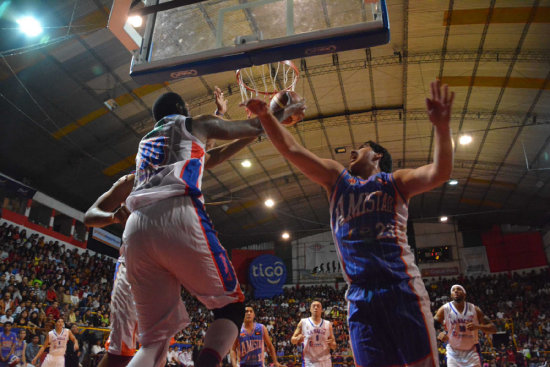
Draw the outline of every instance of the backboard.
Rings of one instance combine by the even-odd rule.
[[[139,83],[153,83],[243,68],[248,66],[374,46],[389,42],[390,35],[386,4],[385,0],[211,0],[204,1],[190,0],[175,0],[169,1],[147,0],[144,6],[130,8],[132,2],[128,0],[115,0],[108,27],[133,54],[130,74]],[[125,20],[127,15],[141,14],[144,18],[143,25],[138,29],[132,29]]]

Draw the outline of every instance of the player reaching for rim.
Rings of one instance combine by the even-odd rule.
[[[434,325],[428,296],[407,240],[408,202],[412,197],[438,187],[450,178],[453,165],[453,148],[450,125],[451,107],[455,93],[449,93],[447,86],[441,88],[439,80],[431,83],[431,98],[426,99],[428,116],[435,130],[435,143],[433,163],[413,169],[401,169],[392,173],[391,156],[384,147],[370,140],[351,152],[348,170],[336,161],[319,157],[300,145],[288,131],[274,118],[265,102],[254,98],[243,104],[259,117],[266,133],[277,150],[311,180],[325,188],[330,203],[331,225],[334,240],[345,278],[349,285],[346,297],[349,307],[348,319],[351,343],[357,366],[438,366],[438,358]]]

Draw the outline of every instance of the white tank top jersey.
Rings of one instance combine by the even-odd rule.
[[[444,306],[444,311],[445,327],[448,333],[449,340],[448,342],[454,350],[471,350],[475,344],[478,344],[478,330],[468,330],[465,326],[469,323],[479,323],[475,307],[473,304],[466,302],[462,313],[459,312],[453,304],[450,302]]]
[[[302,333],[305,337],[303,344],[304,345],[303,352],[303,359],[313,362],[318,362],[328,360],[331,358],[329,345],[327,341],[330,335],[330,327],[331,323],[329,321],[322,319],[319,325],[315,325],[311,318],[306,318],[301,320],[302,329]]]
[[[55,329],[49,332],[49,354],[53,356],[64,356],[65,354],[67,343],[69,339],[69,329],[64,328],[60,334],[57,333]]]
[[[134,189],[125,202],[130,211],[170,197],[184,195],[196,196],[202,199],[201,187],[205,155],[205,145],[188,131],[185,126],[186,117],[181,115],[169,115],[158,121],[153,130],[142,138],[136,158],[136,167]]]

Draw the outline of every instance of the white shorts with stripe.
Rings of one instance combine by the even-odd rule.
[[[482,363],[481,352],[480,354],[479,344],[474,345],[472,349],[468,350],[459,350],[453,349],[448,343],[446,349],[447,367],[481,367]]]
[[[108,353],[116,355],[127,356],[134,356],[137,339],[137,315],[133,296],[131,292],[131,288],[127,278],[127,271],[124,256],[120,256],[117,262],[110,305],[111,309],[111,331],[108,339],[106,343],[106,349]]]
[[[181,297],[180,289],[182,285],[209,309],[220,308],[234,302],[242,302],[244,298],[234,270],[225,250],[220,244],[211,222],[204,209],[204,205],[197,197],[179,196],[162,200],[134,211],[127,221],[124,233],[124,241],[127,245],[126,257],[128,276],[136,304],[139,326],[139,340],[144,345],[168,339],[189,323],[189,318]]]
[[[45,357],[45,358],[41,366],[42,367],[64,367],[65,365],[65,359],[64,355],[56,356],[49,354]]]

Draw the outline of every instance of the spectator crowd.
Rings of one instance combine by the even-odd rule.
[[[100,328],[108,328],[110,316],[109,303],[115,266],[114,259],[87,251],[81,253],[75,249],[69,249],[55,241],[48,241],[36,234],[27,235],[25,229],[3,223],[0,227],[0,323],[5,329],[13,324],[13,328],[26,330],[27,350],[37,350],[37,345],[42,344],[48,331],[52,330],[56,319],[62,317],[79,340],[82,350],[78,353],[77,364],[95,365],[104,350],[101,346],[106,333]],[[497,337],[481,336],[482,350],[486,359],[486,366],[506,367],[510,366],[529,367],[548,366],[550,346],[550,304],[550,279],[548,268],[541,271],[507,275],[492,275],[454,279],[432,279],[425,283],[432,302],[432,310],[436,310],[449,299],[451,284],[461,283],[467,289],[467,300],[479,306],[498,328]],[[310,316],[309,307],[312,300],[320,300],[324,308],[324,318],[332,321],[338,350],[333,352],[333,364],[338,365],[350,364],[352,360],[346,322],[345,289],[327,285],[286,287],[283,295],[268,299],[253,299],[250,290],[246,290],[247,304],[255,309],[257,322],[265,324],[271,336],[280,362],[291,365],[300,363],[301,346],[291,345],[290,339],[300,319]],[[175,336],[176,347],[170,349],[168,364],[173,366],[190,365],[199,348],[207,326],[212,320],[211,312],[184,291],[183,296],[192,323]],[[439,344],[440,355],[444,358],[444,346]]]

